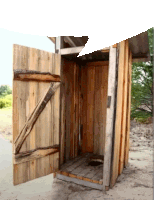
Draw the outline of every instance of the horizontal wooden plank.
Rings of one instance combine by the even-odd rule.
[[[58,52],[62,55],[76,54],[80,53],[84,47],[85,46],[78,46],[80,47],[76,47],[68,48],[60,49],[60,52]]]
[[[31,114],[27,120],[27,121],[23,128],[17,137],[14,143],[15,145],[15,154],[18,154],[20,150],[22,145],[26,138],[30,133],[36,121],[43,110],[48,102],[54,94],[58,87],[59,87],[60,83],[54,83],[54,85],[51,85],[45,93],[45,94],[42,99],[38,102],[37,106],[36,106]]]
[[[59,53],[62,55],[77,54],[78,54],[82,51],[85,46],[78,46],[80,47],[76,47],[66,48],[60,49]],[[105,48],[97,51],[100,51],[104,53],[107,52],[109,52],[109,47]]]
[[[59,152],[59,148],[51,148],[47,149],[40,149],[36,150],[23,153],[20,153],[16,155],[14,155],[14,160],[13,158],[14,164],[18,164],[34,160],[38,159],[42,157],[43,157]]]
[[[61,174],[57,174],[57,177],[58,179],[70,182],[73,182],[77,184],[85,186],[96,189],[103,190],[103,186],[104,185],[95,183],[88,181],[82,180],[77,178],[73,178],[68,176],[65,176]]]
[[[34,72],[28,71],[30,72],[26,71],[25,72],[23,71],[14,71],[14,78],[13,78],[14,80],[25,81],[36,81],[51,82],[60,82],[60,76],[58,75],[47,73],[38,73],[40,72],[36,73],[34,70]]]

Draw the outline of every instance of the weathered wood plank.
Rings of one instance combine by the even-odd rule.
[[[81,89],[82,103],[83,101],[82,108],[82,122],[81,127],[82,125],[81,136],[81,141],[82,153],[86,153],[87,151],[86,152],[87,138],[87,86],[86,88],[87,84],[87,69],[86,67],[82,67],[81,72]]]
[[[103,134],[103,129],[102,131],[103,126],[102,121],[102,114],[103,116],[102,106],[103,104],[101,94],[102,94],[101,87],[101,81],[103,77],[102,76],[102,68],[100,65],[99,67],[95,67],[95,84],[94,101],[95,105],[94,106],[94,153],[96,154],[100,154],[100,148],[102,148],[102,144],[100,147],[100,134]]]
[[[75,127],[75,72],[76,66],[74,62],[73,65],[74,65],[72,69],[70,69],[70,74],[71,78],[70,80],[71,96],[71,105],[70,120],[71,120],[70,123],[71,123],[70,128],[70,157],[71,159],[74,158],[74,144],[75,140],[74,142],[75,137],[74,139],[75,129],[74,131]]]
[[[84,46],[78,46],[80,47],[76,47],[66,48],[60,49],[60,52],[58,52],[62,55],[76,54],[78,54],[83,50]]]
[[[25,82],[26,85],[29,85],[29,89],[28,94],[25,90],[25,95],[28,95],[27,104],[26,103],[27,111],[27,120],[29,116],[33,111],[33,108],[35,108],[37,104],[37,100],[38,98],[37,94],[38,88],[37,89],[38,84],[39,83],[35,81],[31,81],[29,82]],[[28,73],[32,72],[32,73],[38,70],[38,59],[39,55],[38,54],[38,50],[36,49],[31,48],[29,49],[28,58],[29,61],[28,70],[24,70],[25,71],[29,72]],[[32,150],[37,148],[36,139],[37,138],[36,123],[33,127],[32,131],[31,129],[31,134],[25,139],[29,139],[29,148],[26,150]],[[29,180],[32,180],[36,178],[36,173],[37,161],[35,160],[30,160],[28,170],[29,168]],[[17,71],[19,72],[24,71],[22,70]],[[21,149],[22,151],[22,146]],[[22,125],[23,127],[23,124]]]
[[[25,123],[26,117],[26,110],[25,106],[26,102],[25,93],[24,95],[23,90],[27,91],[28,87],[29,86],[27,84],[25,88],[25,83],[19,83],[18,81],[14,81],[13,88],[13,132],[13,142],[19,133],[22,127],[22,124]],[[24,47],[17,45],[13,45],[13,69],[19,69],[20,66],[23,70],[27,67],[28,57],[27,59],[28,48]],[[29,177],[28,174],[29,174],[29,170],[27,170],[28,164],[29,163],[24,163],[19,165],[15,164],[13,166],[13,184],[16,185],[27,181]],[[27,140],[23,146],[23,150],[27,150]],[[13,146],[13,151],[14,153],[15,149]]]
[[[126,136],[125,149],[124,164],[125,168],[127,166],[129,157],[129,139],[130,135],[129,137],[130,133],[130,118],[131,102],[131,80],[132,64],[132,54],[130,50],[129,53],[129,67],[128,65],[129,70],[127,71],[129,71],[128,76],[128,92],[127,107],[127,116],[126,121],[127,119],[126,126]]]
[[[21,147],[23,143],[26,138],[30,133],[35,123],[41,112],[42,112],[45,107],[47,103],[53,95],[58,87],[59,87],[59,85],[61,84],[57,83],[53,86],[50,86],[48,90],[47,91],[44,96],[37,105],[33,111],[31,115],[27,121],[25,125],[20,133],[16,139],[14,143],[15,143],[15,154],[19,153]]]
[[[129,45],[128,40],[126,40],[125,53],[125,57],[124,74],[124,80],[123,85],[124,89],[123,94],[123,100],[122,121],[121,138],[120,146],[121,148],[120,147],[119,163],[119,174],[121,174],[124,167],[124,155],[125,145],[126,129],[126,120],[127,104],[127,99],[128,99],[127,95],[128,75],[128,67],[129,51]]]
[[[36,74],[38,73],[34,74],[35,73],[20,72],[14,71],[14,80],[25,81],[37,81],[52,82],[60,82],[60,76],[58,75],[47,73],[42,74],[40,73]]]
[[[60,114],[60,87],[58,87],[53,98],[54,104],[54,108],[53,106],[54,111],[54,115],[53,118],[54,122],[53,127],[54,143],[54,144],[58,144],[59,142],[59,124],[60,120],[59,122]],[[61,67],[61,56],[59,54],[55,54],[55,61],[54,74],[60,75]],[[55,153],[57,154],[54,154],[54,170],[60,169],[59,168],[59,153]]]
[[[16,126],[16,128],[13,127],[13,143],[14,143],[22,129],[27,120],[30,118],[34,108],[39,104],[39,99],[42,99],[42,95],[44,92],[51,84],[42,82],[34,81],[36,82],[18,81],[14,80],[15,86],[14,92],[17,92],[13,96],[14,99],[13,102],[18,105],[13,105],[13,113],[14,113],[13,120],[16,122],[12,124]],[[25,47],[18,45],[14,45],[13,68],[16,71],[26,71],[43,73],[43,72],[53,74],[55,74],[49,69],[54,68],[55,60],[54,54],[46,52],[32,48]],[[31,131],[31,134],[26,137],[24,142],[21,147],[20,152],[29,151],[41,147],[45,147],[54,145],[54,137],[52,129],[54,126],[52,119],[53,115],[51,112],[53,106],[54,108],[54,102],[52,106],[52,100],[49,101],[51,102],[46,105],[41,114],[35,123]],[[59,151],[53,155],[50,155],[33,160],[28,161],[17,164],[13,164],[13,171],[14,185],[15,185],[37,178],[51,173],[58,168],[58,159],[55,158],[55,166],[53,162],[53,158],[59,156]],[[12,150],[15,154],[15,149]],[[59,145],[59,138],[57,143]],[[13,144],[13,148],[16,146]],[[50,123],[43,123],[48,122]],[[14,111],[15,107],[15,113]]]
[[[69,182],[73,182],[77,184],[89,187],[96,189],[102,190],[103,188],[103,186],[99,184],[95,184],[92,182],[86,181],[76,178],[74,178],[62,175],[63,174],[57,174],[57,178],[61,180],[64,180]]]
[[[123,42],[120,42],[119,62],[118,71],[118,80],[117,97],[116,114],[115,131],[114,144],[113,157],[112,172],[111,183],[111,187],[113,187],[115,183],[118,176],[119,157],[120,145],[121,126],[122,112],[122,105],[123,87],[123,75],[124,77],[123,70],[124,66],[125,48],[125,41],[121,41]]]
[[[14,155],[14,164],[18,164],[26,162],[33,160],[39,159],[39,158],[47,156],[53,154],[57,152],[59,152],[59,148],[58,147],[56,148],[52,147],[54,148],[44,149],[40,149],[42,148],[36,149],[33,151],[32,150],[28,152],[18,153],[20,154]]]
[[[65,120],[66,122],[65,113],[65,107],[66,103],[65,100],[66,94],[65,85],[64,85],[66,81],[66,77],[65,76],[63,67],[64,63],[63,58],[61,58],[61,75],[62,83],[60,89],[61,96],[60,99],[60,112],[61,110],[60,117],[60,143],[61,147],[60,148],[60,165],[62,165],[64,163],[65,159],[65,133],[66,135],[65,130]]]
[[[95,79],[95,67],[93,66],[89,66],[88,64],[87,69],[87,114],[86,112],[87,116],[87,123],[86,140],[86,151],[89,152],[93,152],[93,134],[94,122],[93,124],[94,116],[94,95]],[[84,143],[83,145],[85,145]]]
[[[103,128],[102,128],[103,130],[101,135],[100,136],[100,146],[103,148],[100,148],[100,155],[104,155],[105,148],[105,144],[106,128],[106,119],[107,107],[108,95],[107,97],[108,89],[108,67],[109,69],[108,65],[106,65],[102,67],[102,78],[103,76],[101,84],[102,88],[102,103],[103,101],[102,110],[103,114],[102,115],[102,124]]]
[[[106,121],[106,129],[105,146],[104,159],[103,176],[103,185],[105,186],[109,186],[110,180],[111,174],[110,176],[111,163],[112,145],[113,147],[112,140],[113,137],[114,115],[115,97],[116,87],[116,49],[111,46],[110,48],[109,61],[110,59],[109,65],[108,84],[108,96],[111,96],[111,101],[110,108],[107,108]]]
[[[79,156],[75,158],[75,159],[67,161],[67,162],[62,165],[60,170],[64,171],[64,170],[68,169],[66,168],[70,166],[82,158],[82,156]]]
[[[76,63],[75,68],[75,83],[74,87],[75,93],[75,103],[74,112],[75,110],[74,117],[75,121],[74,134],[74,157],[77,157],[78,156],[79,144],[79,67]]]

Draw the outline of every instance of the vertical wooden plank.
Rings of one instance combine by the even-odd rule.
[[[14,92],[16,100],[15,99],[15,103],[13,103],[13,106],[15,106],[16,113],[14,113],[15,117],[14,118],[15,124],[15,128],[13,128],[13,142],[14,140],[21,130],[23,125],[26,121],[26,96],[24,92],[28,91],[28,85],[27,85],[23,82],[17,81],[19,82],[15,82]],[[28,51],[27,47],[23,47],[16,45],[14,45],[15,50],[16,52],[14,57],[15,61],[14,62],[13,69],[26,69],[28,64],[28,59],[27,55]],[[29,180],[29,174],[28,163],[21,163],[23,164],[15,165],[14,166],[14,185],[25,182]],[[28,137],[25,142],[20,151],[26,151],[28,148],[28,139],[29,141]],[[17,105],[14,104],[16,103]]]
[[[107,99],[108,85],[108,67],[109,69],[108,65],[106,65],[102,67],[102,72],[101,76],[104,77],[100,80],[102,80],[101,86],[102,85],[101,95],[103,103],[102,108],[102,113],[103,111],[102,118],[102,133],[100,135],[100,147],[101,145],[100,151],[100,155],[104,155],[105,147],[105,143],[106,127],[106,119],[107,107],[107,103],[108,97]]]
[[[119,159],[120,143],[121,128],[122,110],[122,106],[123,88],[123,75],[124,77],[123,71],[124,65],[125,47],[125,41],[121,41],[123,42],[120,42],[120,49],[119,58],[118,75],[118,80],[117,97],[117,103],[116,108],[117,106],[116,113],[115,131],[114,144],[113,157],[112,172],[111,183],[111,187],[113,187],[115,183],[118,176]]]
[[[89,152],[93,152],[93,141],[94,125],[93,121],[94,119],[94,94],[95,78],[95,67],[93,66],[88,66],[87,75],[87,130],[86,134],[87,140],[86,151]]]
[[[100,134],[103,133],[102,127],[103,129],[102,120],[102,104],[103,104],[101,96],[101,79],[104,78],[100,76],[102,76],[102,67],[100,66],[95,66],[95,89],[94,96],[95,94],[94,101],[95,104],[94,109],[94,154],[100,154],[100,147],[101,149],[100,142]],[[101,123],[101,127],[100,125]]]
[[[13,126],[13,140],[14,142],[19,133],[19,124],[18,126],[19,120],[19,115],[18,111],[19,113],[18,104],[18,81],[13,81],[13,124],[12,122]],[[18,69],[17,65],[18,61],[19,49],[17,45],[13,45],[13,69]],[[17,165],[13,165],[13,183],[15,186],[18,182],[18,167]],[[13,146],[13,153],[15,152],[14,145]]]
[[[53,111],[54,105],[54,97],[50,99],[49,104],[49,109],[50,115],[48,115],[49,125],[49,145],[52,145],[50,146],[54,145],[54,128],[53,130],[54,126],[54,109]],[[53,53],[51,56],[50,54],[49,63],[49,71],[50,73],[54,73],[55,63],[55,56]],[[49,157],[50,167],[50,173],[54,171],[54,155],[50,155]]]
[[[126,136],[125,151],[125,155],[124,159],[125,163],[124,162],[125,167],[127,166],[129,157],[129,143],[130,127],[130,119],[131,103],[131,81],[132,65],[132,54],[130,50],[129,51],[129,64],[128,69],[129,67],[128,80],[128,91],[127,106],[127,116],[126,121],[127,119],[126,126]]]
[[[108,96],[112,97],[111,98],[111,103],[109,108],[107,108],[106,119],[106,126],[105,145],[104,159],[103,174],[103,186],[109,186],[110,182],[110,178],[111,176],[110,172],[111,168],[111,160],[112,148],[113,144],[112,144],[114,120],[114,111],[115,101],[116,83],[116,49],[111,46],[110,48],[109,57],[109,65],[108,84]]]
[[[61,99],[60,105],[61,103],[60,107],[61,105],[61,119],[60,124],[61,122],[60,129],[60,165],[62,165],[64,163],[65,159],[65,133],[66,135],[65,130],[65,104],[66,104],[65,99],[66,95],[65,88],[65,84],[66,80],[64,71],[63,67],[64,68],[63,64],[64,62],[63,58],[61,58],[61,63],[62,61],[61,66],[61,86],[60,90],[61,94],[60,100]]]
[[[70,156],[70,125],[71,119],[70,114],[71,102],[70,104],[71,100],[70,91],[71,86],[70,77],[70,69],[68,65],[68,63],[65,59],[64,61],[63,68],[63,73],[64,73],[66,78],[65,81],[64,85],[66,94],[65,99],[66,104],[65,105],[65,126],[66,130],[65,139],[65,153],[66,161],[69,160]]]
[[[53,117],[54,116],[53,120],[54,120],[53,128],[54,140],[54,145],[57,144],[59,144],[59,117],[60,109],[59,111],[60,105],[60,86],[55,93],[53,100],[54,101],[54,105],[53,110],[54,108],[54,113]],[[54,70],[55,68],[54,72],[55,74],[60,75],[60,72],[61,68],[60,70],[61,63],[60,63],[61,61],[60,56],[59,54],[55,54],[55,65]],[[57,153],[53,155],[54,159],[54,169],[59,169],[59,153]]]
[[[31,112],[32,114],[32,112],[35,107],[37,103],[37,82],[29,82],[29,97],[27,101],[27,112],[28,110],[27,117],[28,117]],[[36,49],[30,48],[29,50],[29,54],[28,58],[29,62],[28,66],[30,70],[38,70],[38,50]],[[36,148],[36,127],[35,124],[29,136],[29,140],[30,148],[31,150]],[[29,162],[29,179],[31,180],[36,178],[36,160],[34,160]]]
[[[75,66],[73,62],[72,64],[74,66],[68,66],[70,69],[71,80],[70,78],[71,85],[70,88],[71,86],[71,111],[70,115],[71,117],[70,121],[71,119],[70,134],[70,157],[71,159],[74,158],[74,136],[75,120],[75,114],[74,116],[75,112],[75,78],[76,64]]]
[[[124,73],[123,89],[124,87],[123,95],[123,100],[122,117],[122,123],[121,136],[120,147],[119,164],[119,174],[121,174],[124,167],[124,156],[125,144],[126,128],[126,120],[127,106],[127,102],[128,96],[127,98],[127,93],[128,87],[127,89],[128,81],[128,60],[129,52],[129,48],[128,44],[129,46],[128,40],[126,40],[125,53],[125,58]]]
[[[82,87],[82,83],[81,79],[82,81],[82,76],[81,72],[82,70],[82,66],[79,66],[79,153],[83,152],[82,151],[82,142],[83,128],[83,117],[82,113],[83,107],[83,100]]]
[[[37,138],[38,136],[37,142],[38,142],[37,146],[42,147],[49,146],[49,136],[48,123],[44,123],[48,117],[49,114],[48,111],[49,104],[47,104],[47,105],[39,117],[36,123],[37,126],[39,122],[39,130],[37,133]],[[47,175],[49,172],[50,166],[46,164],[49,163],[49,156],[46,156],[36,161],[37,169],[37,177],[40,177],[44,175]],[[38,50],[39,56],[38,71],[39,71],[43,72],[48,70],[48,52],[42,51]],[[38,93],[39,95],[38,99],[40,99],[46,89],[49,87],[50,83],[48,83],[42,84],[41,82],[37,84],[39,89]],[[43,137],[44,133],[47,136]]]
[[[79,140],[79,67],[76,63],[75,65],[76,66],[75,70],[76,68],[75,75],[75,116],[74,114],[75,122],[74,137],[74,158],[78,156]]]
[[[87,137],[87,67],[82,67],[81,72],[81,90],[82,90],[81,92],[83,104],[82,107],[82,126],[81,141],[82,149],[82,153],[86,153]]]

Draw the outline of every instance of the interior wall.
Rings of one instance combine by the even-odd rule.
[[[108,77],[108,62],[104,61],[99,61],[101,62],[90,62],[86,64],[87,65],[81,67],[81,75],[80,86],[81,90],[80,97],[80,111],[81,115],[80,115],[81,137],[81,145],[82,153],[89,152],[96,153],[94,154],[104,155],[105,143],[106,120],[107,102]]]
[[[66,161],[74,158],[79,155],[80,152],[84,153],[89,152],[96,153],[94,154],[104,155],[105,141],[106,116],[107,106],[107,99],[108,77],[108,61],[90,62],[83,66],[80,66],[76,63],[62,58],[61,84],[61,111],[60,144],[60,165]]]
[[[75,62],[66,60],[67,59],[62,58],[62,64],[61,69],[62,67],[61,76],[61,121],[60,142],[60,162],[61,164],[66,161],[70,159],[74,158],[78,155],[79,143],[79,66]]]

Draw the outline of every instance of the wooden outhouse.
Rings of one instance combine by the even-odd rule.
[[[107,190],[113,187],[117,178],[128,164],[129,152],[130,109],[131,103],[131,73],[132,61],[150,61],[147,31],[138,35],[107,48],[90,53],[80,57],[76,57],[84,47],[88,40],[87,36],[80,37],[66,36],[54,38],[55,37],[49,37],[55,44],[55,53],[51,53],[44,51],[19,45],[13,45],[13,150],[13,176],[14,186],[52,173],[59,179],[67,181],[71,181],[83,185],[102,190]]]

